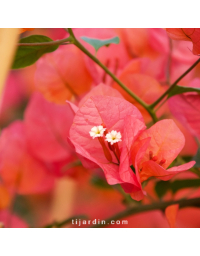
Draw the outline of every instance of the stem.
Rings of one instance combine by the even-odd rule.
[[[49,46],[56,45],[60,45],[67,42],[71,42],[71,37],[69,36],[70,37],[60,40],[58,40],[49,42],[33,43],[19,43],[16,45],[21,46]]]
[[[52,223],[45,226],[43,227],[46,228],[60,228],[65,225],[70,224],[73,222],[71,221],[75,219],[79,219],[83,220],[83,219],[85,220],[89,218],[85,215],[76,215],[78,216],[74,216],[65,220],[61,222],[56,222],[56,221]]]
[[[141,105],[146,109],[151,116],[154,122],[158,121],[157,120],[156,114],[154,113],[153,109],[150,108],[148,104],[147,104],[136,95],[119,80],[107,67],[103,64],[93,55],[77,40],[71,28],[68,28],[68,31],[70,35],[73,39],[73,43],[71,40],[71,44],[72,43],[75,45],[83,52],[89,57],[105,71],[118,85],[122,88],[133,98]]]
[[[154,111],[156,112],[166,103],[167,99],[167,97]]]
[[[200,57],[195,63],[180,76],[169,88],[162,96],[161,94],[161,97],[157,99],[154,103],[150,105],[151,110],[152,109],[161,101],[162,101],[163,98],[169,94],[178,83],[178,82],[190,72],[200,61]]]
[[[157,123],[157,118],[155,113],[153,109],[136,95],[119,80],[108,68],[104,65],[94,56],[77,40],[71,28],[67,28],[69,29],[65,29],[70,35],[69,37],[64,39],[55,41],[38,43],[18,43],[18,46],[45,46],[60,45],[68,43],[71,43],[75,45],[83,52],[89,57],[96,63],[121,87],[133,98],[141,105],[146,109],[152,118],[155,124],[156,121]]]
[[[133,207],[119,213],[105,220],[105,223],[107,224],[99,224],[91,226],[89,227],[91,228],[95,228],[104,227],[110,224],[112,220],[120,220],[120,219],[128,217],[135,214],[148,211],[159,210],[164,211],[166,208],[167,207],[174,204],[179,204],[179,208],[190,207],[188,206],[196,207],[200,207],[200,198],[194,198],[190,199],[183,199],[175,201],[162,202],[156,203],[149,205],[144,205],[137,207]]]

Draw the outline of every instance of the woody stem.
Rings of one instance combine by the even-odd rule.
[[[99,224],[91,226],[91,228],[95,228],[104,227],[109,224],[110,224],[112,220],[119,220],[123,218],[126,218],[130,216],[134,215],[138,213],[149,211],[158,210],[164,211],[166,208],[167,207],[174,204],[179,204],[179,208],[190,207],[190,206],[195,207],[200,207],[200,198],[193,198],[191,199],[183,199],[174,201],[160,202],[147,205],[142,205],[138,207],[133,207],[125,210],[105,220],[105,223],[107,224]]]
[[[137,207],[132,207],[125,210],[105,220],[105,224],[99,224],[91,226],[90,227],[90,228],[94,228],[105,227],[105,226],[110,224],[112,219],[113,220],[120,220],[120,219],[129,217],[138,213],[156,210],[160,210],[163,211],[169,206],[175,204],[179,204],[179,208],[192,207],[200,207],[200,197],[196,198],[188,199],[182,199],[174,201],[160,202],[146,205],[142,205]],[[75,216],[71,218],[69,218],[61,222],[54,222],[44,227],[46,227],[50,228],[55,227],[61,228],[63,226],[67,224],[71,224],[72,219],[87,219],[87,216],[83,215],[80,216]]]
[[[151,109],[155,108],[155,106],[159,104],[174,88],[178,83],[183,78],[197,65],[200,61],[200,57],[195,63],[180,76],[168,89],[164,94],[159,97],[161,98],[159,98],[152,104],[150,106]]]
[[[105,71],[116,83],[134,99],[141,105],[146,109],[151,116],[154,123],[157,121],[157,118],[155,113],[153,109],[151,109],[147,103],[146,103],[135,94],[127,87],[102,63],[93,55],[77,40],[71,28],[68,28],[68,31],[72,39],[69,41],[72,43],[76,46],[89,57]]]

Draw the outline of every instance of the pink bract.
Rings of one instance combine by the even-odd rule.
[[[167,28],[166,30],[168,34],[172,39],[177,40],[192,41],[193,45],[193,53],[196,55],[200,54],[200,28]]]
[[[88,91],[92,84],[92,78],[85,64],[84,57],[83,53],[74,45],[69,45],[66,47],[60,47],[54,52],[45,55],[38,60],[37,65],[37,69],[35,75],[35,84],[37,89],[44,95],[47,100],[58,103],[64,104],[66,100],[70,100],[74,98],[78,98],[82,94]]]
[[[171,113],[189,130],[191,134],[199,138],[200,138],[200,128],[199,124],[200,120],[200,95],[194,92],[190,92],[192,93],[187,93],[179,95],[174,96],[170,98],[168,102]],[[189,84],[189,87],[200,88],[200,79],[196,78]]]
[[[84,98],[79,102],[79,107],[80,107],[92,96],[98,96],[100,95],[105,96],[109,96],[114,97],[123,98],[123,97],[118,90],[115,89],[103,83],[98,84],[100,85],[94,87],[90,92],[86,94]]]
[[[12,213],[7,210],[1,210],[0,213],[0,223],[2,223],[3,224],[5,228],[28,228],[28,224],[23,220],[19,217]]]
[[[35,93],[32,97],[28,106],[25,113],[25,123],[27,140],[29,148],[34,155],[43,161],[50,162],[68,160],[72,158],[74,151],[70,145],[68,140],[69,130],[71,126],[74,116],[74,112],[69,104],[64,105],[60,105],[53,103],[48,102],[41,94]]]
[[[134,134],[131,135],[130,142],[131,143],[140,131],[144,129],[145,125],[141,114],[138,109],[124,99],[115,97],[105,96],[91,96],[80,108],[76,113],[70,132],[70,138],[76,149],[76,152],[94,162],[102,168],[109,184],[125,183],[122,185],[126,192],[140,190],[140,185],[135,174],[131,170],[129,166],[129,151],[130,147],[129,140],[130,130],[128,130],[129,122],[126,122],[129,117],[133,125],[133,120],[135,120],[137,124]],[[104,124],[108,132],[115,130],[122,133],[122,140],[125,139],[125,142],[119,142],[119,147],[123,161],[124,168],[126,168],[125,172],[132,172],[131,176],[124,175],[123,166],[119,174],[119,166],[113,155],[112,158],[112,162],[109,162],[104,155],[101,145],[97,139],[92,139],[89,134],[92,127]],[[124,132],[125,126],[127,133],[125,136]],[[127,150],[123,148],[127,146]]]
[[[47,172],[46,167],[42,162],[32,156],[27,147],[27,144],[25,136],[25,129],[24,124],[20,121],[16,121],[6,128],[3,131],[0,138],[0,174],[3,181],[7,186],[20,194],[26,194],[39,193],[47,191],[52,189],[54,180],[52,176]]]
[[[145,181],[150,177],[156,177],[162,180],[167,180],[171,179],[174,175],[178,173],[186,170],[192,167],[196,163],[193,161],[189,162],[189,163],[174,167],[166,170],[166,169],[178,155],[183,147],[185,142],[184,136],[176,125],[173,120],[167,119],[158,122],[149,129],[144,131],[134,145],[133,144],[132,157],[133,162],[139,166],[140,178],[141,182]],[[144,142],[143,140],[149,138],[149,144],[139,161],[136,161],[137,154],[139,149],[143,146]]]

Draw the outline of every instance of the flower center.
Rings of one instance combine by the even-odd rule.
[[[104,131],[107,129],[105,128],[101,125],[99,126],[94,126],[89,133],[90,135],[93,139],[97,137],[103,137]]]
[[[112,131],[106,134],[106,141],[110,142],[112,146],[114,143],[120,142],[118,141],[121,141],[121,137],[122,137],[120,132],[118,132],[114,130],[112,130]]]
[[[89,133],[90,135],[93,139],[97,137],[103,149],[106,159],[110,162],[112,162],[112,158],[111,151],[113,152],[119,164],[120,160],[120,152],[118,144],[119,141],[123,141],[121,139],[121,133],[114,130],[110,131],[112,132],[107,132],[106,129],[107,129],[103,123],[102,125],[98,126],[94,126]],[[108,149],[105,143],[106,140],[108,144]],[[105,139],[104,136],[104,134],[105,135]],[[108,150],[110,149],[110,151]],[[104,133],[105,131],[105,134]]]

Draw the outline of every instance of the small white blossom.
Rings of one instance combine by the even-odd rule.
[[[113,130],[107,134],[106,137],[106,141],[110,142],[111,144],[112,145],[117,142],[121,141],[121,137],[122,137],[120,132],[118,132],[114,130]]]
[[[94,126],[89,133],[92,138],[94,139],[96,137],[103,137],[104,131],[107,129],[105,128],[104,127],[100,125],[101,126]]]

